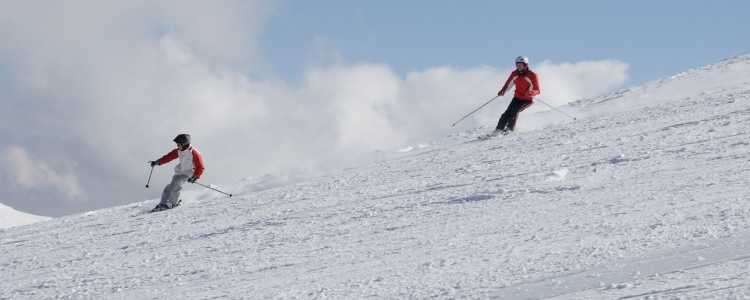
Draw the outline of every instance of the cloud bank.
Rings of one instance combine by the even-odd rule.
[[[8,183],[19,186],[27,190],[53,188],[55,192],[65,196],[63,199],[75,202],[78,200],[85,198],[85,194],[79,183],[77,177],[72,173],[73,166],[68,162],[61,168],[65,171],[59,171],[52,168],[47,162],[33,159],[25,149],[16,145],[12,145],[7,147],[0,155],[0,163],[5,167],[7,174],[11,176],[13,180]]]
[[[443,65],[398,75],[386,62],[343,62],[341,58],[322,64],[312,62],[300,81],[292,85],[264,71],[263,55],[256,40],[274,6],[264,1],[181,2],[130,2],[120,3],[74,2],[37,4],[18,1],[0,12],[0,41],[5,46],[0,55],[0,145],[2,166],[0,178],[12,186],[0,192],[0,202],[20,210],[42,215],[56,216],[159,197],[171,174],[171,167],[156,168],[149,189],[143,189],[150,169],[146,163],[168,152],[174,146],[171,141],[178,133],[190,133],[207,166],[203,183],[231,183],[247,177],[289,169],[314,170],[327,161],[350,161],[375,150],[391,150],[480,126],[493,126],[510,99],[504,97],[452,128],[455,121],[495,96],[512,69],[512,58],[506,69],[484,65],[462,70]],[[540,75],[544,102],[558,105],[610,91],[626,82],[628,65],[615,59],[572,63],[543,62],[531,67]],[[542,126],[521,120],[519,127]],[[536,111],[546,109],[535,104]]]

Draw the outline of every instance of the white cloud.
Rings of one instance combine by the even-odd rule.
[[[629,65],[623,62],[616,60],[602,60],[598,61],[584,61],[573,63],[568,62],[557,64],[547,61],[545,61],[533,69],[540,75],[542,81],[540,84],[544,92],[540,96],[545,102],[554,106],[564,105],[572,101],[594,97],[610,91],[623,85],[629,78],[628,73]]]
[[[177,65],[182,65],[190,63],[194,59],[194,55],[190,51],[188,47],[184,43],[184,42],[169,36],[165,36],[160,39],[160,44],[166,56],[167,62]]]
[[[322,70],[312,70],[306,75],[305,88],[311,94],[325,100],[320,107],[309,112],[315,114],[317,110],[321,111],[334,121],[331,125],[336,137],[335,148],[342,149],[358,149],[377,148],[383,145],[392,145],[404,142],[403,137],[392,121],[390,114],[397,106],[400,84],[399,79],[386,65],[357,65],[348,67],[338,66]]]
[[[65,164],[64,171],[56,171],[46,162],[42,160],[33,158],[29,155],[26,149],[16,145],[6,146],[0,157],[0,163],[8,168],[3,168],[9,177],[13,179],[19,185],[27,189],[44,188],[53,188],[65,195],[67,201],[76,202],[83,200],[86,196],[73,169],[69,164]]]

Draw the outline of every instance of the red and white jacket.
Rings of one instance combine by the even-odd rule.
[[[200,152],[191,145],[187,149],[183,150],[176,148],[161,158],[157,161],[160,166],[171,161],[179,157],[179,164],[175,166],[175,173],[178,175],[185,175],[189,177],[195,176],[198,180],[204,171],[204,166]]]
[[[499,94],[504,94],[507,89],[512,88],[514,84],[516,87],[514,97],[523,100],[532,101],[533,96],[540,94],[540,89],[537,76],[535,73],[528,69],[527,68],[525,72],[522,76],[518,70],[514,70],[509,77],[502,88]]]

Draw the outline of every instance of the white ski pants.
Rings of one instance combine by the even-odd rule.
[[[174,175],[172,179],[171,183],[166,186],[163,191],[160,204],[164,204],[170,206],[170,207],[178,202],[180,194],[181,189],[183,184],[186,183],[189,177],[185,175]]]

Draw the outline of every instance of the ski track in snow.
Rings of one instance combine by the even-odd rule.
[[[0,299],[289,299],[361,299],[488,298],[505,299],[747,299],[750,294],[750,188],[750,83],[744,79],[750,72],[750,57],[745,56],[681,74],[635,89],[570,105],[593,114],[575,121],[482,141],[475,138],[485,130],[461,133],[417,147],[403,147],[398,156],[340,172],[226,198],[206,190],[186,193],[180,209],[141,215],[157,202],[149,201],[61,218],[0,231]]]

